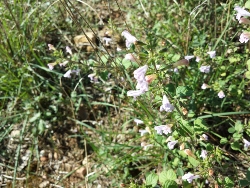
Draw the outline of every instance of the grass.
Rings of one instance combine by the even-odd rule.
[[[237,23],[234,7],[238,5],[249,10],[249,2],[237,1],[175,1],[171,2],[160,0],[150,2],[141,0],[135,2],[127,1],[102,2],[98,1],[66,1],[36,2],[25,0],[9,2],[5,0],[0,3],[1,12],[0,77],[1,82],[0,87],[0,182],[7,187],[96,187],[100,185],[104,187],[242,187],[250,185],[248,141],[250,137],[249,121],[250,97],[249,87],[250,71],[248,42],[243,44],[238,41],[242,31],[249,31],[248,25]],[[121,34],[125,29],[138,39],[127,48],[125,39]],[[130,90],[143,91],[136,99],[127,95]],[[143,74],[137,77],[133,71],[144,68]],[[76,44],[74,39],[77,35],[84,42]],[[208,51],[216,51],[216,56],[211,58]],[[65,77],[66,71],[73,71],[69,77]],[[188,60],[184,58],[188,55],[196,56]],[[50,50],[47,44],[52,44],[55,48]],[[186,179],[188,173],[194,174],[191,178]],[[131,60],[125,58],[125,54],[130,54]],[[72,53],[66,50],[66,46],[70,47]],[[146,83],[148,91],[142,90]],[[150,81],[144,81],[146,74]],[[136,123],[135,119],[140,119],[141,123]],[[195,61],[198,56],[201,61]],[[83,45],[81,49],[76,46]],[[200,69],[207,68],[205,72]]]

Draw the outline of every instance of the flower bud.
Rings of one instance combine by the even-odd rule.
[[[246,24],[250,25],[250,20],[246,18],[242,17],[241,17],[239,21],[239,23]]]
[[[189,61],[187,59],[184,59],[180,60],[173,64],[173,67],[176,67],[184,65],[187,66],[189,65]]]
[[[157,75],[155,74],[150,74],[152,75],[147,75],[145,78],[148,83],[150,83],[157,78]]]

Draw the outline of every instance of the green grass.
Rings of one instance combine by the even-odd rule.
[[[239,37],[242,32],[249,30],[248,25],[239,24],[235,17],[235,5],[244,6],[249,10],[249,2],[237,1],[171,1],[158,0],[150,2],[143,0],[135,1],[118,1],[102,3],[98,1],[63,1],[39,2],[23,0],[9,2],[5,0],[0,3],[1,28],[0,33],[0,143],[0,181],[8,187],[37,187],[49,179],[49,184],[63,187],[90,186],[117,187],[121,186],[130,187],[205,187],[206,179],[211,187],[242,187],[250,184],[249,167],[249,153],[245,147],[243,139],[250,140],[250,102],[249,82],[250,76],[249,43],[239,43]],[[135,99],[126,95],[129,90],[139,90],[133,72],[144,65],[149,67],[144,75],[153,75],[154,80],[148,84],[149,90]],[[78,49],[74,43],[74,37],[81,34],[86,37],[89,32],[93,32],[98,42],[89,44],[88,48]],[[125,48],[125,38],[120,35],[126,28],[138,41],[129,48]],[[160,110],[164,94],[175,109],[168,112]],[[160,125],[167,125],[172,128],[169,134],[157,134],[155,127]],[[188,172],[200,176],[190,183],[182,178]],[[131,53],[138,59],[134,62],[123,59],[127,53]],[[79,74],[72,73],[70,78],[63,77],[67,70],[79,70]],[[104,45],[103,35],[112,37],[111,45]],[[206,73],[200,71],[200,66],[210,66],[210,71]],[[94,72],[99,83],[91,82],[89,77]],[[211,59],[206,52],[216,50],[216,56]],[[168,146],[172,140],[179,141],[172,149]],[[186,55],[195,55],[190,61],[183,60]],[[202,150],[208,151],[205,159],[200,157]],[[65,51],[67,45],[73,50],[72,55]],[[133,119],[140,119],[144,123],[137,125]],[[53,44],[56,50],[49,50],[48,44]],[[224,91],[225,97],[219,98],[219,91]],[[55,66],[52,71],[48,66],[49,62]],[[138,130],[147,130],[143,137]],[[208,140],[201,139],[203,134],[208,135]],[[58,65],[68,60],[66,67]],[[200,89],[204,83],[209,86],[205,89]],[[178,67],[178,74],[173,70]],[[117,51],[117,46],[123,50]],[[198,63],[196,57],[201,59]]]

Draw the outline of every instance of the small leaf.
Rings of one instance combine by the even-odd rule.
[[[245,74],[246,78],[249,79],[250,79],[250,71],[246,71]]]
[[[176,172],[178,176],[183,176],[184,175],[184,171],[180,168],[178,168]]]
[[[230,127],[228,130],[229,133],[234,133],[235,132],[235,128],[234,127]]]
[[[201,163],[192,157],[188,156],[188,159],[191,164],[195,167],[196,167]]]
[[[157,184],[158,178],[157,174],[153,173],[149,174],[146,178],[146,185],[151,185],[153,187]]]
[[[39,117],[40,119],[41,113],[39,112],[35,114],[34,114],[32,118],[30,118],[29,122],[33,122],[37,120]]]
[[[247,174],[246,176],[248,181],[250,182],[250,171],[248,169]]]
[[[178,188],[178,186],[176,182],[172,180],[167,180],[163,186],[163,188]]]
[[[232,143],[231,144],[231,148],[234,150],[240,150],[240,144],[238,142],[234,142]]]
[[[167,172],[167,179],[170,180],[171,180],[175,181],[177,178],[176,173],[171,169],[170,168]]]
[[[194,122],[194,130],[196,133],[197,134],[202,134],[202,133],[207,131],[208,130],[207,125],[203,119],[198,118],[198,120],[197,118]]]
[[[244,7],[248,9],[250,9],[250,1],[248,0],[245,4],[245,6]]]
[[[250,185],[250,181],[249,183],[248,181],[244,179],[245,180],[239,180],[240,187],[245,187],[249,185]]]
[[[167,181],[167,171],[162,171],[159,176],[159,180],[162,185]]]
[[[227,138],[221,138],[220,143],[221,144],[227,144],[228,142]]]
[[[234,187],[234,182],[231,178],[227,177],[226,176],[224,180],[226,185],[225,186],[225,187],[229,188],[233,187],[232,188]]]
[[[243,130],[243,126],[240,121],[236,121],[235,125],[235,129],[237,132],[241,132]]]
[[[188,87],[182,86],[178,86],[176,90],[176,93],[177,97],[184,97],[191,96],[193,92],[193,90]]]

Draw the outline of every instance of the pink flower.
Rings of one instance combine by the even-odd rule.
[[[137,39],[126,30],[124,31],[123,31],[121,35],[125,37],[126,39],[126,47],[128,48],[132,45],[130,44],[134,44],[137,42],[135,41],[139,41]]]
[[[70,47],[66,46],[66,52],[67,52],[71,55],[72,55],[72,51]]]
[[[220,98],[224,98],[225,96],[224,92],[222,91],[221,90],[218,94],[219,99]]]
[[[243,16],[250,16],[250,13],[243,8],[242,8],[238,6],[237,5],[234,9],[236,12],[237,10],[236,19],[239,20],[241,20],[239,19]]]
[[[206,53],[210,55],[210,58],[214,58],[216,55],[216,51],[210,51]]]
[[[163,95],[163,99],[162,104],[160,108],[160,111],[166,110],[164,111],[168,112],[172,112],[174,110],[174,106],[171,104],[170,103],[166,95]]]
[[[167,125],[162,125],[158,126],[155,126],[154,129],[158,132],[156,133],[162,135],[164,133],[166,135],[172,132],[171,129],[171,127]]]
[[[126,54],[124,59],[128,60],[132,62],[136,62],[137,60],[137,58],[135,57],[136,56],[131,53],[127,53],[129,54]]]
[[[174,146],[177,145],[175,144],[179,142],[177,141],[170,141],[170,143],[169,141],[167,145],[170,150],[174,149]]]
[[[201,87],[201,89],[205,90],[206,89],[208,88],[208,85],[204,83],[203,83]]]
[[[195,179],[200,178],[200,176],[199,175],[195,175],[189,172],[188,173],[183,176],[182,175],[182,180],[186,180],[190,183]]]
[[[200,157],[204,158],[202,159],[204,160],[207,156],[207,151],[206,150],[202,150]]]
[[[208,73],[210,72],[210,66],[201,66],[199,70],[201,71],[199,72]]]
[[[249,149],[247,148],[250,147],[250,142],[243,138],[244,148],[245,150]]]
[[[248,42],[250,37],[250,33],[248,32],[243,32],[240,36],[239,42],[240,41],[242,43],[247,43]]]

